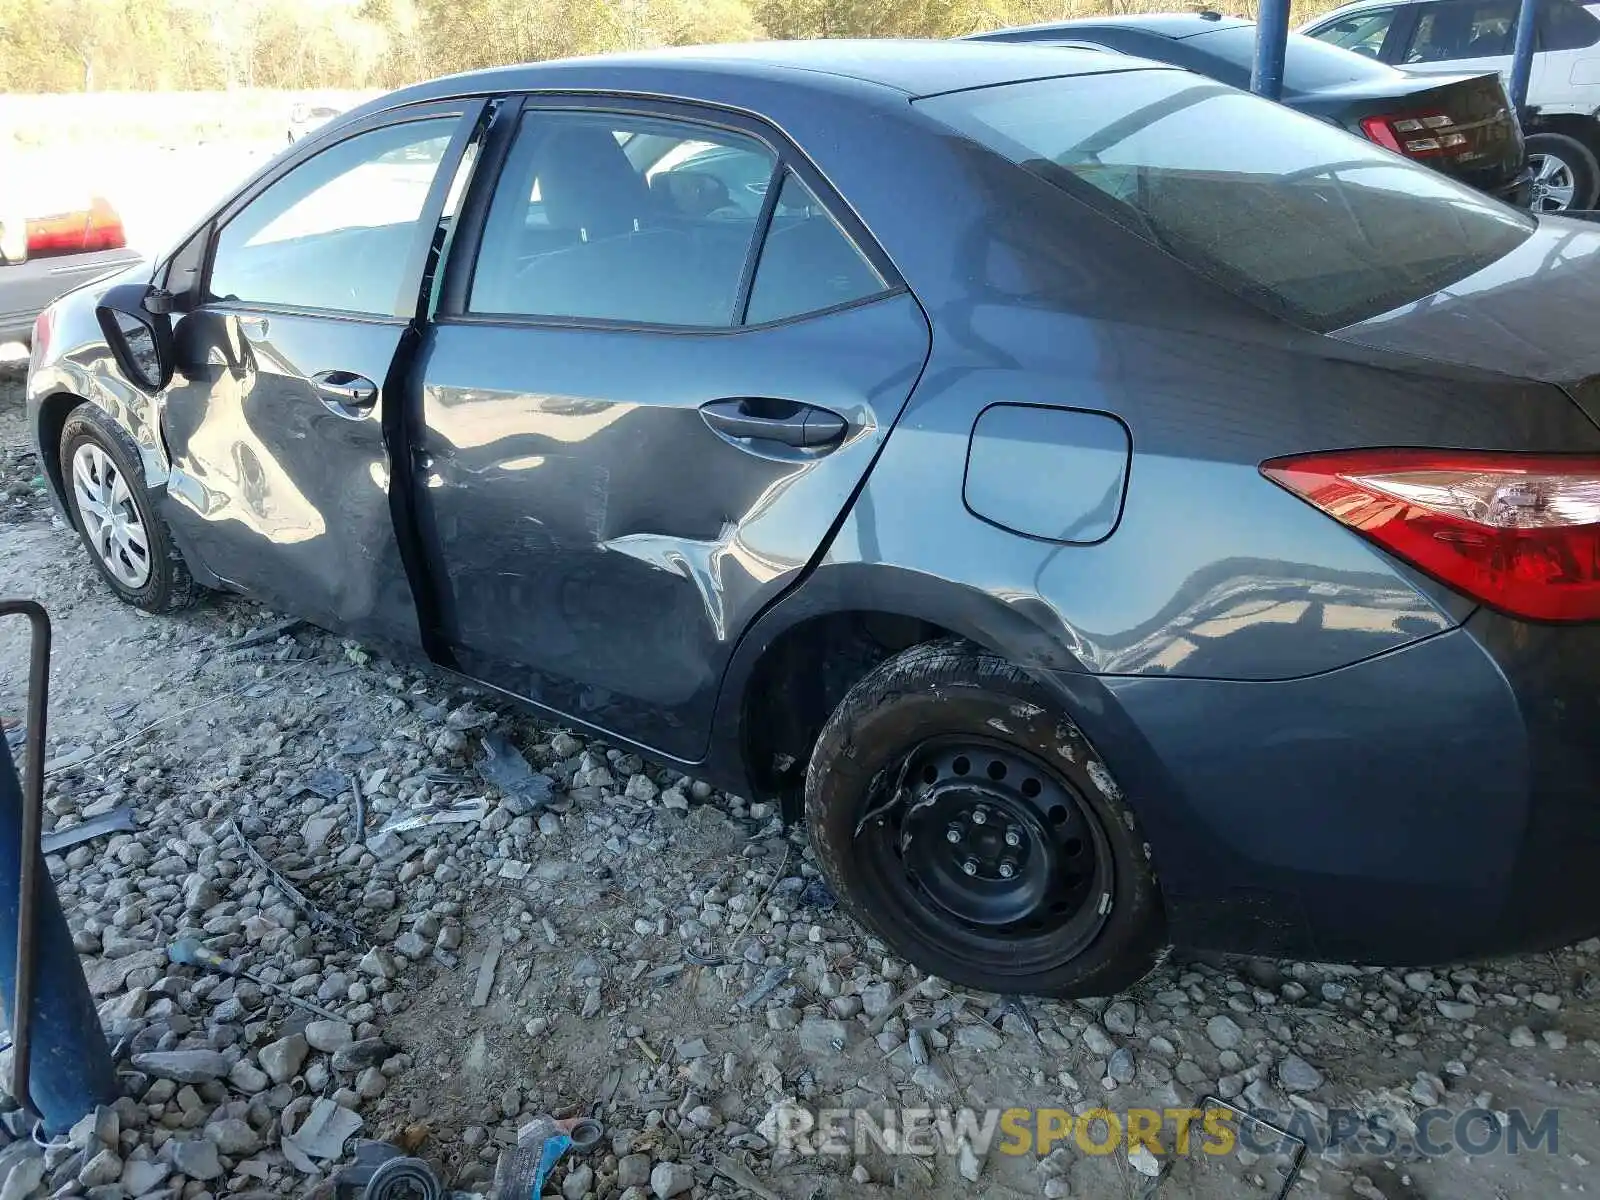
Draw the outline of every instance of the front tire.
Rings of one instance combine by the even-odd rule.
[[[1600,164],[1593,153],[1581,142],[1567,135],[1547,132],[1530,135],[1525,142],[1529,163],[1535,173],[1530,208],[1533,212],[1560,212],[1572,209],[1593,209],[1600,194]]]
[[[1017,667],[964,641],[918,645],[883,663],[853,687],[823,729],[809,762],[805,811],[822,872],[846,907],[904,958],[954,983],[983,991],[1068,996],[1110,995],[1137,982],[1160,960],[1167,943],[1160,894],[1137,817],[1076,725],[1055,711],[1054,699]]]
[[[68,507],[81,539],[101,576],[122,601],[155,614],[189,608],[201,594],[145,488],[137,451],[126,436],[92,406],[84,404],[68,415],[61,436],[60,462]]]

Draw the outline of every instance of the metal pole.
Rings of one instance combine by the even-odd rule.
[[[49,618],[40,604],[25,601],[0,601],[0,615],[27,615],[32,628],[25,784],[20,786],[7,742],[0,737],[0,993],[7,997],[12,1039],[13,1066],[11,1092],[17,1102],[38,1111],[49,1134],[62,1133],[99,1104],[109,1103],[116,1093],[114,1071],[97,1013],[40,847],[50,634]],[[32,1072],[34,1039],[38,1037],[42,1070],[35,1079]]]
[[[1287,39],[1289,31],[1290,0],[1259,0],[1254,60],[1250,86],[1252,92],[1276,101],[1281,97]]]
[[[1514,110],[1521,116],[1526,101],[1535,46],[1538,0],[1522,0],[1516,25],[1509,85],[1510,99]]]

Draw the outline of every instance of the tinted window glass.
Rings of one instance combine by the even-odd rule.
[[[1396,14],[1395,8],[1365,11],[1336,20],[1315,30],[1310,36],[1316,40],[1372,58],[1378,58]]]
[[[1566,0],[1545,0],[1538,12],[1539,46],[1540,50],[1557,51],[1590,47],[1600,40],[1600,22],[1586,10]]]
[[[868,297],[884,290],[884,281],[803,182],[792,173],[786,173],[753,283],[746,319],[747,324],[758,324],[818,311]]]
[[[647,117],[549,110],[527,112],[491,204],[468,303],[472,311],[686,326],[731,325],[763,198],[775,170],[774,154],[754,139],[722,130]]]
[[[382,315],[394,312],[425,199],[458,120],[452,117],[413,122],[363,133],[332,146],[283,176],[231,219],[218,236],[209,287],[211,297],[257,304],[313,308]]]
[[[1482,3],[1452,1],[1427,5],[1422,11],[1408,51],[1404,58],[1405,63],[1424,63],[1510,55],[1518,6],[1511,0],[1492,0]]]
[[[1400,75],[1393,68],[1358,54],[1306,36],[1290,34],[1287,42],[1283,85],[1288,92],[1307,93],[1354,82],[1386,82]],[[1246,85],[1255,50],[1255,25],[1221,29],[1184,39],[1185,47],[1242,69]]]
[[[923,110],[1040,176],[1239,295],[1311,329],[1330,330],[1427,295],[1491,263],[1528,238],[1531,219],[1439,174],[1282,106],[1185,74],[1160,69],[1010,84],[918,100]]]

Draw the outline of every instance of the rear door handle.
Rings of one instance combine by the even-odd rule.
[[[311,380],[322,403],[338,415],[352,419],[361,417],[373,408],[378,398],[378,386],[365,377],[347,371],[329,370],[313,375]]]
[[[745,397],[713,401],[700,407],[701,416],[711,428],[726,437],[740,439],[761,439],[799,448],[819,448],[833,445],[842,439],[848,427],[844,418],[826,409],[793,401],[756,397]]]

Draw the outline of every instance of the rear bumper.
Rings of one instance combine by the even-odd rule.
[[[1600,931],[1600,628],[1531,627],[1479,610],[1465,625],[1351,667],[1300,680],[1260,683],[1149,678],[1105,680],[1127,721],[1101,749],[1146,819],[1177,943],[1195,948],[1382,963],[1421,963],[1548,948]]]
[[[1485,189],[1492,196],[1516,207],[1527,208],[1531,201],[1533,177],[1531,170],[1525,169],[1514,179]]]

